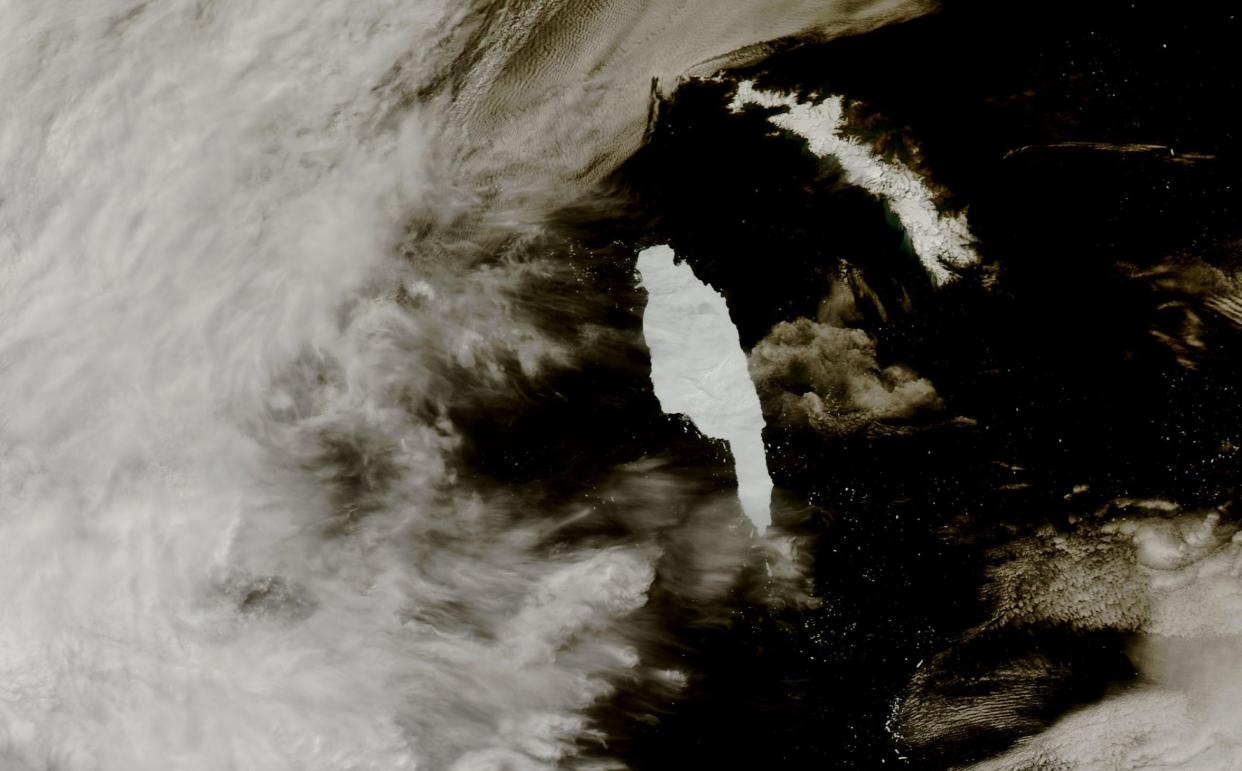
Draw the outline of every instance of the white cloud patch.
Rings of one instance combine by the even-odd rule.
[[[900,421],[939,411],[942,405],[932,383],[902,365],[881,366],[877,363],[875,341],[864,331],[833,326],[804,319],[779,323],[751,352],[749,363],[751,374],[759,390],[769,419],[788,424],[807,423],[821,431],[839,433],[857,429],[878,421]]]
[[[1242,652],[1242,541],[1236,526],[1223,521],[1217,512],[1182,513],[1165,505],[1136,507],[1133,517],[1100,524],[1090,522],[1067,534],[1050,529],[1014,548],[1015,558],[994,574],[993,596],[1004,613],[1014,621],[1067,623],[1079,628],[1115,628],[1140,634],[1129,656],[1139,672],[1139,681],[1095,704],[1071,712],[1042,733],[1022,740],[1002,755],[971,767],[980,771],[1013,771],[1034,768],[1242,769],[1242,680],[1236,666]]]

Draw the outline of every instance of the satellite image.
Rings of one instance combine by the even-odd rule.
[[[1242,119],[1242,10],[1223,3],[976,0],[0,0],[0,771],[638,771],[879,769],[1009,771],[1242,770]]]

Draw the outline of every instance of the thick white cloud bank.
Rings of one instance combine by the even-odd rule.
[[[644,335],[651,353],[652,379],[656,395],[666,413],[687,415],[704,435],[727,441],[734,457],[739,497],[744,511],[762,534],[770,523],[770,503],[773,484],[769,475],[762,437],[764,421],[757,393],[749,374],[747,361],[723,296],[697,278],[688,264],[675,262],[674,251],[667,246],[657,246],[641,251],[636,264],[649,299],[643,318]]]
[[[1140,676],[1136,682],[1094,703],[1070,712],[1042,733],[1022,739],[1002,755],[970,767],[974,771],[1024,771],[1028,769],[1242,769],[1242,682],[1237,673],[1242,643],[1242,532],[1217,512],[1183,512],[1166,500],[1128,502],[1138,516],[1098,524],[1088,521],[1067,533],[1048,528],[1029,542],[1016,545],[1019,557],[994,569],[992,595],[1006,615],[1031,623],[1053,623],[1089,629],[1120,629],[1136,635],[1129,654]]]
[[[633,656],[609,635],[610,625],[644,603],[653,559],[640,549],[580,550],[561,559],[529,560],[522,549],[536,536],[505,526],[497,508],[455,491],[443,460],[456,440],[451,427],[415,423],[399,403],[402,390],[437,403],[451,386],[435,376],[452,364],[486,376],[487,352],[526,342],[484,274],[418,273],[397,255],[408,220],[430,205],[423,113],[373,89],[402,58],[433,47],[429,33],[449,11],[432,2],[274,0],[265,3],[101,0],[93,3],[0,3],[0,103],[0,407],[0,768],[4,771],[220,771],[395,771],[417,769],[559,768],[588,721],[578,713],[608,691],[607,674],[631,669]],[[436,607],[466,608],[480,620],[477,633],[450,627]],[[343,517],[361,489],[375,489],[346,534],[327,533]],[[398,285],[419,298],[416,309],[392,301]],[[354,467],[382,470],[350,481]]]
[[[751,80],[740,83],[731,109],[738,111],[751,104],[767,107],[785,107],[788,111],[771,117],[769,122],[806,138],[811,151],[819,157],[834,157],[844,170],[848,182],[863,188],[886,203],[902,223],[918,256],[935,283],[944,283],[952,276],[943,263],[958,267],[972,264],[978,261],[969,227],[963,215],[944,216],[938,211],[933,193],[915,171],[882,158],[865,145],[841,134],[845,121],[843,98],[833,95],[816,104],[799,103],[793,96],[757,90]]]

